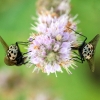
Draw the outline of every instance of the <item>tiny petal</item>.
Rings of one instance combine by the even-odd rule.
[[[54,67],[56,71],[61,72],[63,72],[59,64],[55,63],[54,62]]]
[[[57,42],[58,41],[62,40],[62,35],[58,34],[56,37]]]
[[[55,52],[59,50],[60,47],[59,44],[55,44],[53,48],[53,49]]]

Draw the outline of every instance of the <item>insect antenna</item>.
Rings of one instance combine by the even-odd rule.
[[[77,46],[75,46],[71,47],[71,48],[76,55],[77,56],[73,57],[74,60],[78,62],[83,63],[85,60],[82,54],[82,50],[83,48],[86,44],[87,37],[77,32],[71,28],[67,27],[68,28],[73,31],[77,34],[85,38],[81,45]],[[79,55],[74,51],[74,50],[78,50]],[[75,58],[76,58],[76,59],[75,60]]]
[[[17,47],[19,43],[21,45],[26,45],[26,46],[35,39],[31,39],[33,40],[30,40],[26,42],[22,42],[20,41],[16,42]]]
[[[5,48],[6,53],[7,51],[9,48],[9,47],[6,42],[5,42],[1,36],[0,37],[0,41],[3,46],[4,50]]]
[[[85,37],[85,40],[84,41],[88,40],[87,39],[87,37],[79,33],[71,28],[67,27],[68,28],[73,31],[77,34],[82,35],[80,36]]]
[[[20,44],[21,45],[26,45],[26,46],[30,43],[28,42],[22,42],[18,41],[17,43],[16,41],[16,45]]]

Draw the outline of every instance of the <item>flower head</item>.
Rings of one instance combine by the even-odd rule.
[[[32,51],[29,53],[28,52],[28,56],[30,60],[29,62],[31,65],[35,65],[35,69],[33,70],[41,70],[49,75],[50,73],[63,72],[62,69],[62,68],[66,69],[66,70],[70,75],[71,73],[69,67],[77,66],[74,64],[73,57],[74,55],[71,49],[71,47],[72,47],[78,44],[77,39],[78,38],[76,34],[71,30],[69,28],[76,30],[76,23],[72,21],[74,20],[70,18],[65,14],[59,17],[55,16],[56,17],[52,17],[52,15],[48,14],[49,15],[41,14],[43,15],[39,15],[38,19],[38,23],[35,24],[37,25],[32,27],[38,34],[34,36],[33,33],[30,37],[29,40],[32,40],[34,41],[30,41],[29,48],[28,46],[28,51]]]
[[[50,11],[53,7],[53,11],[59,15],[57,16],[59,16],[66,13],[67,14],[69,14],[70,10],[70,0],[38,0],[37,5],[37,10],[40,14],[42,10],[43,11]]]

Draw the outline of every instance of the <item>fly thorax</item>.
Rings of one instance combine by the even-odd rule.
[[[84,57],[84,58],[88,60],[92,58],[94,53],[93,45],[88,43],[89,44],[87,44],[83,47],[82,54]]]
[[[9,46],[9,48],[7,52],[7,56],[11,61],[12,59],[12,61],[16,59],[18,52],[18,47],[16,45],[13,45]]]

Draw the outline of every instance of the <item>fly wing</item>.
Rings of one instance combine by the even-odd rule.
[[[12,66],[16,64],[18,62],[14,61],[9,60],[6,56],[4,59],[5,64],[9,66]]]
[[[100,38],[100,34],[97,34],[89,43],[93,45],[95,51],[95,49],[97,44]]]
[[[95,50],[98,42],[100,38],[100,34],[97,34],[89,43],[93,45],[94,54],[93,55],[91,58],[92,59],[87,60],[88,63],[92,72],[94,72],[95,68],[94,59]]]
[[[90,58],[92,59],[87,60],[88,63],[91,71],[94,72],[95,68],[94,57]]]
[[[1,36],[0,37],[0,41],[4,48],[6,52],[8,52],[6,51],[10,48],[9,47],[6,42],[5,42]]]

